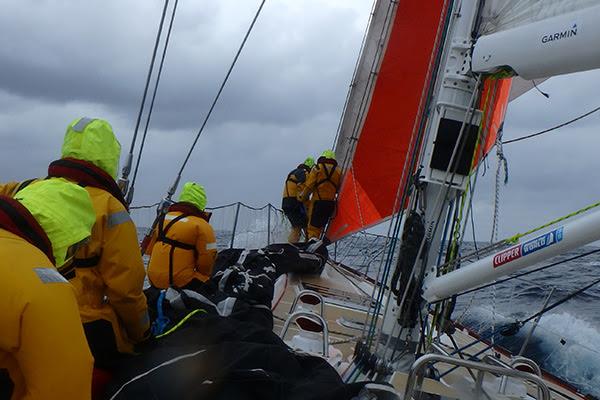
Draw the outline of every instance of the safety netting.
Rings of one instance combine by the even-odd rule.
[[[289,234],[290,226],[282,211],[271,204],[260,207],[253,207],[240,202],[205,209],[212,213],[210,223],[215,233],[219,250],[227,248],[261,248],[273,243],[283,243],[287,241],[287,235]],[[147,206],[131,207],[131,215],[137,226],[140,240],[148,233],[156,217],[157,204]]]

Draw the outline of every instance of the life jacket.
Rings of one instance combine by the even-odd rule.
[[[113,178],[106,172],[92,163],[85,161],[72,158],[64,158],[52,162],[49,166],[48,171],[48,177],[56,177],[65,178],[75,182],[84,187],[89,186],[101,189],[106,191],[114,197],[128,210],[128,205],[124,198],[123,193]]]
[[[0,196],[0,228],[8,231],[22,238],[43,252],[54,265],[55,261],[51,243],[45,232],[29,211],[20,203],[12,198],[5,196]]]
[[[172,219],[166,226],[165,223],[166,216],[160,219],[158,225],[157,237],[156,241],[164,243],[171,246],[169,253],[169,285],[172,286],[174,281],[173,276],[174,267],[173,262],[173,256],[176,248],[177,248],[194,252],[194,259],[197,259],[198,255],[195,243],[190,244],[167,237],[167,234],[172,227],[179,221],[190,216],[195,216],[203,219],[207,222],[209,222],[211,214],[200,210],[196,206],[186,203],[181,202],[173,204],[169,207],[168,212],[180,212],[181,214]]]

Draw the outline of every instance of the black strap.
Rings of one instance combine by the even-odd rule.
[[[33,179],[29,179],[22,182],[18,185],[14,193],[17,193],[31,184],[37,180],[37,178],[31,178]]]
[[[196,260],[197,256],[197,250],[195,245],[183,242],[173,239],[169,238],[166,236],[171,227],[177,222],[184,218],[190,216],[190,214],[182,213],[169,222],[165,227],[164,225],[164,221],[167,215],[159,220],[158,233],[157,241],[162,242],[171,246],[169,254],[169,286],[173,286],[173,257],[175,248],[181,248],[181,249],[194,251],[194,256]]]
[[[98,265],[100,261],[101,257],[101,255],[96,255],[91,257],[83,258],[75,258],[73,261],[73,267],[78,268],[92,268]]]
[[[319,199],[321,199],[321,197],[319,191],[319,187],[323,184],[327,182],[331,183],[337,191],[337,185],[335,185],[331,179],[336,168],[336,165],[332,165],[332,169],[327,169],[326,165],[322,163],[324,170],[325,168],[325,178],[321,180],[316,183],[316,189]]]
[[[286,195],[287,197],[291,197],[289,193],[288,184],[290,182],[297,184],[302,183],[306,181],[306,173],[305,171],[299,169],[301,168],[297,168],[289,173],[286,179],[285,183]],[[297,172],[299,171],[300,170],[300,172],[304,172],[304,176],[299,176]],[[296,180],[291,180],[292,176],[296,178]]]

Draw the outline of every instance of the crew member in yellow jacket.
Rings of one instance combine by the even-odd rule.
[[[67,127],[62,148],[62,158],[51,163],[47,174],[52,177],[63,177],[84,187],[90,195],[96,214],[96,222],[93,228],[90,242],[77,252],[73,264],[74,270],[69,278],[76,290],[81,317],[90,348],[98,366],[104,368],[111,368],[120,357],[120,353],[132,353],[134,344],[148,338],[150,326],[143,286],[145,274],[135,226],[130,216],[121,191],[115,181],[117,174],[121,147],[108,122],[100,119],[78,118]]]
[[[21,399],[91,399],[91,391],[93,360],[82,327],[76,299],[73,288],[54,266],[63,266],[81,243],[89,237],[95,220],[95,213],[88,193],[82,188],[62,179],[48,179],[33,184],[17,194],[16,199],[0,195],[0,398]]]
[[[307,177],[314,165],[314,159],[308,156],[305,161],[287,175],[284,185],[282,200],[282,208],[291,225],[291,231],[288,237],[288,242],[293,243],[299,242],[303,231],[306,232],[307,226],[308,201],[302,202],[298,199],[298,195],[303,191]]]
[[[183,187],[178,202],[170,206],[166,215],[160,221],[154,233],[147,251],[151,256],[148,268],[148,276],[152,286],[163,289],[173,287],[177,288],[192,287],[200,282],[206,282],[211,276],[217,254],[217,246],[214,232],[209,222],[210,214],[204,212],[207,201],[204,187],[194,182],[187,182]]]
[[[306,181],[304,190],[299,195],[299,201],[305,201],[310,198],[310,203],[308,217],[308,238],[320,238],[323,230],[335,209],[335,198],[341,179],[341,169],[338,167],[334,152],[330,150],[325,150],[319,158],[316,165],[312,169]]]

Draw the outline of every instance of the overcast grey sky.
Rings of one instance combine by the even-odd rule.
[[[268,0],[217,108],[184,174],[184,180],[195,180],[207,186],[210,207],[239,200],[252,205],[279,204],[283,177],[300,161],[331,146],[371,6],[372,0]],[[49,1],[35,0],[4,1],[0,21],[0,139],[2,143],[0,161],[0,181],[43,176],[49,162],[59,157],[62,138],[67,122],[80,115],[104,118],[111,122],[126,153],[132,136],[151,51],[163,2],[158,0]],[[260,1],[256,0],[181,0],[136,189],[135,204],[151,204],[163,197],[169,187]],[[534,140],[505,146],[510,168],[509,184],[502,189],[501,237],[519,231],[598,200],[598,126],[600,115],[594,115],[565,129]],[[512,138],[560,123],[598,105],[599,72],[589,72],[551,79],[539,86],[552,95],[549,100],[532,91],[512,103],[506,123],[505,138]],[[490,157],[491,170],[482,178],[475,207],[479,238],[489,238],[491,212],[490,193],[496,158]]]

